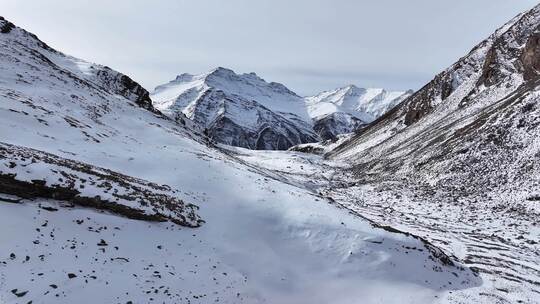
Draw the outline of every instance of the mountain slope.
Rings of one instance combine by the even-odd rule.
[[[282,174],[280,168],[267,168],[257,164],[264,160],[275,166],[289,166],[282,154],[261,155],[244,149],[242,154],[251,153],[256,162],[245,161],[240,153],[216,149],[187,124],[177,123],[149,107],[142,91],[118,77],[97,77],[104,68],[56,52],[32,35],[2,19],[0,25],[0,161],[0,186],[0,303],[148,303],[305,303],[324,302],[349,303],[361,297],[365,303],[429,303],[457,291],[478,286],[483,282],[469,269],[421,239],[388,228],[382,229],[334,205],[328,200]],[[320,163],[323,159],[311,157],[305,160],[316,170],[309,179],[330,173]],[[154,219],[159,222],[144,222],[140,219]]]
[[[401,160],[426,167],[430,162],[439,162],[441,158],[454,160],[471,158],[481,153],[481,149],[496,150],[501,153],[510,153],[516,145],[524,147],[532,145],[519,140],[532,140],[536,138],[536,98],[538,74],[534,64],[527,63],[528,60],[538,60],[539,53],[536,45],[539,18],[537,8],[515,19],[473,49],[468,55],[440,74],[431,82],[394,109],[376,121],[334,152],[335,157],[349,157],[364,163],[376,161],[382,150],[391,162],[385,166],[389,175],[410,168],[409,163],[402,163]]]
[[[503,302],[534,301],[539,291],[538,247],[540,232],[536,227],[540,210],[537,199],[540,188],[540,86],[539,59],[540,5],[516,17],[474,48],[470,53],[438,75],[423,88],[331,152],[328,157],[353,163],[354,181],[349,182],[354,186],[332,192],[343,200],[350,202],[351,197],[372,194],[376,198],[356,204],[345,204],[383,223],[402,222],[398,227],[424,236],[466,260],[467,264],[494,278],[496,288],[486,293],[486,297],[498,297]]]

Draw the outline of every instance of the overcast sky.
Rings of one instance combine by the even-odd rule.
[[[391,89],[418,89],[436,74],[451,64],[512,17],[538,3],[531,0],[270,0],[47,0],[2,0],[0,15],[34,33],[51,46],[70,55],[109,66],[131,76],[150,90],[184,72],[201,73],[218,66],[230,67],[237,72],[254,72],[269,81],[281,82],[300,94],[310,94],[352,83],[364,87],[383,87]]]

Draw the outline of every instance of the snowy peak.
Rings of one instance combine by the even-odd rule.
[[[313,130],[310,117],[307,112],[303,99],[283,85],[275,82],[268,83],[254,73],[238,74],[229,69],[220,67],[199,75],[183,74],[179,75],[169,83],[157,87],[152,95],[155,107],[173,118],[184,115],[205,130],[208,136],[216,141],[221,143],[253,149],[275,149],[282,150],[301,143],[318,141],[318,137]]]
[[[183,92],[179,89],[185,87],[203,86],[246,97],[250,96],[256,99],[266,101],[271,97],[284,99],[289,99],[289,101],[298,101],[302,98],[282,84],[274,82],[267,82],[255,73],[236,74],[233,70],[221,67],[218,67],[206,73],[195,75],[184,73],[179,75],[167,84],[156,87],[153,94],[154,98],[157,102],[165,98],[163,95],[164,91],[170,90],[175,87],[179,93]]]
[[[233,70],[221,67],[218,67],[210,72],[205,76],[206,82],[209,86],[226,91],[230,91],[239,95],[245,96],[247,94],[259,99],[263,96],[267,95],[269,92],[286,97],[291,99],[300,98],[297,94],[290,90],[282,84],[274,82],[268,83],[254,72],[241,74],[237,74]]]
[[[254,73],[238,74],[231,70],[221,67],[219,67],[209,72],[197,75],[185,74],[178,75],[174,80],[164,85],[158,86],[152,94],[152,98],[156,107],[166,112],[172,108],[183,108],[187,106],[185,93],[190,93],[191,97],[186,99],[192,100],[208,89],[219,90],[231,95],[237,95],[249,100],[253,100],[265,107],[273,111],[296,115],[307,122],[310,121],[303,106],[303,102],[302,98],[281,84],[273,82],[269,83]],[[189,112],[184,114],[189,116]],[[195,90],[198,94],[194,94]]]
[[[336,139],[338,135],[353,132],[378,118],[411,95],[413,91],[390,91],[380,88],[360,88],[354,85],[348,85],[348,86],[325,92],[319,94],[305,99],[308,111],[314,122],[316,132],[324,139]]]
[[[345,87],[321,93],[318,95],[305,98],[310,110],[311,116],[315,118],[328,115],[337,112],[347,113],[367,123],[371,122],[411,95],[413,91],[390,91],[380,88],[360,88],[354,85],[350,85]]]

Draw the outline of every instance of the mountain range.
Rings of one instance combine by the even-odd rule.
[[[202,75],[183,74],[150,92],[128,76],[107,67],[81,60],[55,50],[31,33],[0,17],[0,154],[0,303],[355,303],[360,299],[364,303],[538,303],[540,280],[540,102],[540,5],[512,19],[416,92],[396,92],[350,86],[303,98],[282,85],[220,67]]]
[[[316,142],[322,140],[335,139],[338,135],[352,132],[383,114],[413,92],[388,92],[382,89],[362,89],[352,86],[330,92],[325,92],[313,97],[301,97],[281,84],[273,82],[268,83],[254,73],[238,74],[231,70],[221,67],[200,75],[182,74],[166,84],[156,87],[151,96],[155,107],[173,119],[186,117],[191,120],[212,139],[218,143],[258,150],[285,150],[295,145]]]

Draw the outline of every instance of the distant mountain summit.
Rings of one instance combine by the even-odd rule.
[[[219,143],[259,150],[283,150],[298,144],[318,141],[319,137],[314,131],[302,97],[299,96],[281,84],[273,82],[269,83],[253,73],[247,74],[237,74],[231,70],[221,67],[200,75],[182,74],[172,81],[156,88],[152,95],[155,107],[171,117],[175,118],[185,115],[203,129],[207,135]]]
[[[371,122],[408,97],[412,95],[413,91],[390,91],[380,88],[360,88],[354,85],[350,85],[345,87],[323,92],[315,96],[307,97],[306,100],[309,106],[309,112],[312,117],[317,117],[322,116],[336,112],[341,112],[348,113],[367,123]]]
[[[301,97],[281,84],[273,82],[268,83],[254,73],[242,74],[237,74],[233,71],[222,67],[219,67],[206,73],[198,75],[193,75],[185,73],[178,76],[169,83],[157,87],[152,94],[152,98],[156,107],[166,111],[175,107],[183,107],[190,102],[194,102],[195,92],[200,93],[210,89],[223,91],[229,95],[236,95],[248,100],[254,100],[261,105],[275,112],[284,114],[285,115],[292,114],[303,120],[308,120],[308,116]],[[184,113],[190,117],[191,111],[186,109]]]
[[[158,86],[151,95],[155,107],[172,118],[181,118],[185,116],[193,121],[217,142],[252,149],[260,149],[283,150],[295,145],[333,138],[340,134],[352,132],[360,126],[370,122],[409,95],[411,92],[388,92],[382,89],[362,89],[352,86],[306,98],[300,96],[282,84],[274,82],[267,82],[254,73],[238,74],[229,69],[220,67],[200,75],[182,74],[166,84]]]
[[[316,131],[322,138],[327,139],[334,138],[338,135],[355,131],[361,126],[371,122],[385,113],[411,95],[413,91],[390,91],[380,88],[360,88],[354,85],[350,85],[345,87],[321,93],[315,96],[307,97],[306,100],[308,111],[314,122]]]

